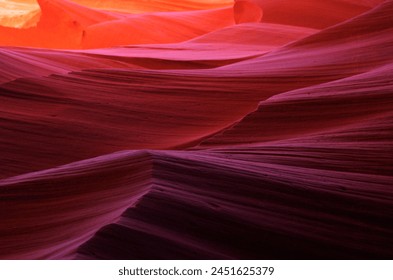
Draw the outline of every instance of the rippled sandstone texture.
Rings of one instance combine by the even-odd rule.
[[[393,1],[244,0],[132,1],[53,0],[23,1],[1,0],[0,8],[0,259],[392,259],[393,253],[393,19]]]

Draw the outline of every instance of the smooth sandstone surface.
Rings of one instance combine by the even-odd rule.
[[[1,0],[0,9],[0,259],[392,259],[393,253],[393,18],[393,1],[369,0],[239,0],[135,1]]]

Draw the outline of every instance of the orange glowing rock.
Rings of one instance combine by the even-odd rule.
[[[240,1],[235,1],[234,8],[234,13],[235,21],[238,25],[240,23],[255,22],[259,22],[262,20],[263,12],[262,8],[260,6],[253,2],[245,0],[238,0]]]
[[[183,41],[233,24],[233,10],[232,5],[222,8],[204,10],[202,9],[213,5],[206,5],[194,6],[194,9],[198,8],[202,10],[176,12],[154,12],[140,15],[106,11],[85,7],[67,0],[37,0],[41,10],[41,15],[36,25],[23,29],[12,27],[0,26],[0,44],[7,46],[23,46],[68,49],[95,48],[129,44],[154,43],[167,43]],[[220,6],[228,6],[225,0]]]

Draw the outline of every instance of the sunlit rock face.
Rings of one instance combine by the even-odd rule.
[[[393,1],[367,0],[236,0],[134,1],[0,0],[0,259],[393,259],[393,7]]]

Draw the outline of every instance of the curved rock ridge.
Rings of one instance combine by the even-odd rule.
[[[331,150],[315,147],[314,151],[297,149],[289,156],[273,154],[265,162],[263,146],[258,154],[249,146],[249,150],[236,152],[226,151],[217,156],[214,152],[168,154],[164,157],[155,155],[154,171],[156,184],[139,202],[137,207],[126,210],[118,222],[105,226],[91,239],[79,248],[77,258],[92,259],[162,259],[169,258],[202,259],[236,259],[329,258],[334,259],[391,258],[391,241],[392,228],[386,225],[391,220],[392,206],[392,189],[388,187],[392,180],[391,176],[363,174],[352,171],[336,171],[334,162],[324,163],[317,159],[303,163],[300,151],[309,153],[308,160],[318,156],[323,158],[327,154],[335,159],[358,153],[358,150]],[[292,163],[298,159],[301,164],[295,167]],[[371,244],[365,240],[374,240]]]
[[[387,165],[386,174],[380,171],[368,172],[366,167],[356,169],[341,160],[351,158],[350,164],[364,157],[362,161],[379,152],[367,142],[354,149],[343,141],[341,147],[327,148],[323,141],[313,142],[309,140],[305,147],[300,142],[256,147],[251,146],[229,150],[203,151],[162,151],[122,152],[72,164],[46,171],[28,174],[0,181],[4,204],[13,206],[13,210],[2,214],[2,227],[12,222],[12,230],[2,232],[3,240],[8,240],[2,247],[2,258],[45,258],[132,259],[143,258],[217,258],[221,259],[305,257],[324,258],[372,258],[391,257],[391,247],[387,245],[393,230],[385,227],[385,223],[391,219],[393,189],[386,187],[391,181],[391,165]],[[25,196],[38,198],[28,203],[14,203]],[[27,240],[22,232],[29,232],[34,225],[36,233]],[[91,185],[91,178],[100,177],[100,181]],[[55,202],[56,210],[42,212],[42,209],[52,208]],[[373,244],[363,242],[372,238]],[[392,158],[384,157],[390,164]],[[189,220],[193,223],[178,223]],[[18,255],[7,255],[10,251]],[[262,235],[264,242],[259,242]]]
[[[369,0],[295,0],[202,0],[106,1],[76,0],[0,1],[0,259],[391,259],[393,255],[393,43],[393,1]]]
[[[129,207],[133,207],[140,197],[146,193],[152,184],[151,178],[152,168],[149,152],[139,151],[133,152],[124,152],[83,161],[43,171],[0,180],[0,192],[2,207],[8,210],[1,213],[0,231],[1,241],[0,246],[1,250],[0,259],[57,259],[72,258],[78,247],[87,240],[99,229],[106,224],[116,221],[122,212]],[[96,183],[92,183],[96,178],[101,178]]]
[[[392,116],[393,105],[391,93],[393,89],[393,63],[386,65],[364,73],[335,81],[305,88],[276,95],[260,103],[257,110],[249,114],[231,127],[203,141],[200,146],[221,145],[234,145],[282,140],[300,137],[307,135],[317,134],[346,127],[357,126],[362,123],[382,117]]]
[[[228,66],[210,70],[144,71],[126,66],[130,63],[136,64],[138,53],[134,48],[121,48],[111,55],[111,49],[91,51],[87,53],[47,53],[47,59],[53,61],[57,56],[64,59],[71,69],[74,56],[99,55],[89,60],[86,56],[84,60],[99,63],[97,58],[124,64],[121,69],[108,66],[101,70],[94,69],[42,77],[23,78],[1,85],[4,116],[2,121],[3,139],[9,141],[15,138],[28,137],[31,131],[39,130],[46,132],[36,136],[34,141],[19,143],[2,155],[2,159],[13,163],[4,168],[3,177],[51,167],[123,149],[153,148],[162,149],[192,143],[226,128],[256,107],[258,102],[282,92],[343,78],[375,68],[389,60],[392,45],[381,43],[390,39],[390,28],[376,34],[372,32],[359,36],[356,44],[338,39],[327,46],[317,45],[313,48],[299,47],[300,42],[311,39],[302,39],[294,46],[290,45],[270,52],[259,50],[259,58],[233,56],[244,61],[239,63],[225,62]],[[169,65],[168,61],[174,60],[190,67],[190,61],[208,60],[201,49],[197,49],[194,41],[176,46],[159,47],[159,52],[150,45],[146,50],[140,49],[139,61],[143,61],[142,67],[153,65]],[[38,162],[32,160],[42,154],[57,154],[59,144],[65,148],[58,157],[46,157]],[[253,52],[245,51],[241,55],[257,55],[260,44],[253,44]],[[350,21],[334,28],[339,39],[340,30],[345,30]],[[149,61],[145,57],[153,58],[154,49],[156,58],[164,61],[159,62]],[[41,146],[49,136],[54,145]],[[291,40],[286,39],[276,44],[276,48]],[[215,113],[219,104],[223,106],[219,114]],[[181,106],[182,110],[173,111],[173,106]],[[274,36],[270,35],[266,42],[273,42]],[[28,54],[37,56],[37,51],[31,50]],[[15,122],[23,129],[14,130]],[[30,122],[30,118],[37,118],[40,122]],[[263,25],[262,32],[272,25]],[[219,33],[211,33],[221,37],[223,31]],[[277,137],[280,131],[269,136]],[[24,105],[30,99],[29,108]],[[305,35],[299,33],[300,38]]]

